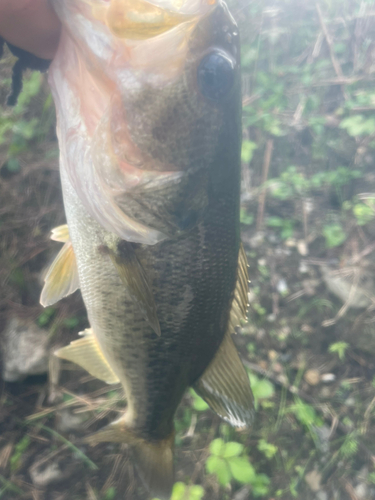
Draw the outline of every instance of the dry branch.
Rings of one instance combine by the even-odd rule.
[[[267,180],[268,176],[269,168],[271,162],[273,149],[274,141],[273,139],[268,139],[265,150],[263,163],[262,176],[262,182],[263,188],[260,193],[259,198],[258,206],[257,223],[257,231],[260,231],[262,229],[264,220],[264,214],[266,195],[266,189],[264,185]]]

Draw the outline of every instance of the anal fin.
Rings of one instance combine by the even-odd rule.
[[[142,314],[157,335],[161,336],[160,326],[157,314],[155,302],[152,290],[147,276],[135,253],[134,249],[131,243],[123,241],[114,249],[108,248],[111,259],[117,270],[120,277],[127,288],[134,301],[140,309]]]
[[[170,498],[174,481],[173,459],[174,437],[174,430],[166,439],[150,441],[137,436],[135,432],[127,427],[125,422],[126,418],[126,413],[125,416],[110,424],[100,431],[85,438],[85,442],[94,445],[101,442],[120,442],[128,444],[139,473],[146,487],[151,492],[152,496],[160,499],[169,500]]]
[[[72,342],[67,346],[60,349],[55,352],[55,355],[60,358],[76,363],[87,371],[93,376],[109,384],[114,384],[119,382],[118,378],[111,368],[104,356],[96,339],[91,329],[88,329],[83,332],[83,338]]]
[[[219,416],[232,425],[236,427],[240,427],[251,426],[254,419],[254,401],[248,376],[239,357],[237,350],[231,337],[230,333],[226,333],[222,343],[219,348],[213,360],[200,378],[193,386],[196,391]]]

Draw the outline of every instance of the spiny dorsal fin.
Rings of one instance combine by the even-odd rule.
[[[241,320],[247,322],[248,300],[248,285],[249,281],[248,272],[248,266],[246,254],[243,246],[241,242],[239,253],[237,273],[237,278],[229,321],[229,333],[235,333],[235,328],[241,324]]]
[[[196,391],[219,416],[232,425],[236,427],[250,426],[253,421],[255,412],[253,396],[250,386],[249,378],[239,356],[230,334],[227,332],[221,345],[213,360],[198,381],[193,385]]]
[[[108,248],[110,257],[116,268],[120,277],[124,283],[132,297],[135,303],[139,306],[143,316],[159,337],[161,333],[159,321],[157,315],[155,302],[153,294],[147,275],[137,257],[131,243],[122,241],[116,250]]]
[[[69,231],[68,226],[69,225],[65,224],[52,229],[50,239],[54,241],[65,243],[69,241],[70,239]]]
[[[45,278],[45,284],[41,292],[40,303],[45,307],[51,305],[76,291],[79,287],[78,271],[74,251],[69,237],[69,233],[65,234],[61,231],[56,231],[68,226],[64,225],[54,229],[51,238],[65,243],[53,262]]]
[[[139,473],[146,487],[154,497],[161,499],[169,500],[174,482],[173,457],[174,439],[174,431],[166,438],[162,440],[148,441],[135,435],[133,431],[126,426],[126,413],[125,416],[107,426],[103,429],[85,438],[85,442],[94,445],[101,442],[117,442],[128,443]]]
[[[57,357],[76,363],[87,371],[93,376],[109,384],[114,384],[120,381],[109,365],[102,352],[94,334],[92,333],[92,329],[86,329],[83,333],[82,331],[83,338],[72,342],[69,345],[58,350],[54,353]]]

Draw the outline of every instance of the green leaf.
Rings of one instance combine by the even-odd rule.
[[[9,172],[15,173],[19,172],[20,168],[21,168],[20,165],[19,161],[15,158],[9,158],[9,159],[6,163],[6,167]]]
[[[366,205],[363,203],[358,203],[354,205],[353,209],[353,213],[357,220],[357,224],[360,225],[364,225],[373,220],[375,215],[374,209],[370,206]]]
[[[269,487],[270,481],[269,477],[265,474],[256,474],[256,475],[252,484],[253,491],[252,492],[254,497],[259,497],[267,495],[269,491]]]
[[[356,454],[358,450],[358,442],[356,437],[354,433],[351,433],[346,436],[343,444],[340,449],[340,453],[343,457],[347,458],[352,456]]]
[[[104,500],[115,500],[117,492],[115,487],[112,486],[107,489],[104,495]]]
[[[13,473],[15,471],[20,467],[23,454],[25,453],[31,442],[29,435],[25,435],[15,446],[13,453],[10,459],[10,468]]]
[[[197,411],[204,411],[208,409],[209,407],[207,403],[191,388],[189,391],[193,398],[193,402],[192,404],[193,408]]]
[[[326,240],[326,244],[327,248],[332,248],[341,245],[345,241],[347,236],[343,229],[341,225],[337,223],[332,224],[327,224],[323,226],[323,235]]]
[[[271,382],[266,379],[259,379],[255,374],[249,373],[250,383],[254,397],[255,405],[257,408],[259,400],[263,399],[267,399],[273,397],[275,391],[274,386]]]
[[[181,482],[176,482],[173,487],[172,495],[170,500],[201,500],[203,497],[205,492],[203,487],[199,485],[194,485],[188,486]],[[152,500],[159,500],[157,497]]]
[[[206,468],[207,472],[211,474],[215,474],[219,482],[223,487],[230,483],[232,477],[231,472],[226,461],[219,457],[211,455],[206,462]]]
[[[285,221],[281,218],[276,216],[269,216],[271,217],[267,217],[266,222],[267,226],[274,227],[282,227],[284,222]]]
[[[63,322],[64,326],[68,328],[72,329],[78,326],[79,322],[79,319],[76,317],[72,317],[70,318],[66,318]]]
[[[372,117],[366,117],[363,115],[357,114],[359,115],[354,115],[346,118],[342,120],[340,124],[340,128],[345,129],[349,135],[354,136],[352,137],[367,135],[372,135],[375,131],[375,119]]]
[[[218,439],[213,440],[210,445],[210,451],[212,455],[221,456],[222,456],[223,453],[225,449],[225,444],[221,438],[216,438]]]
[[[229,466],[233,476],[238,482],[245,484],[250,483],[254,480],[256,473],[254,468],[251,464],[246,457],[234,457],[228,460]]]
[[[245,447],[241,444],[236,442],[229,442],[225,444],[225,449],[223,454],[222,455],[223,458],[235,457],[240,455],[243,451]]]
[[[274,387],[272,383],[265,379],[260,379],[255,375],[250,373],[249,375],[251,388],[253,393],[254,399],[254,403],[256,410],[259,404],[259,400],[263,400],[272,397],[274,394]]]
[[[200,485],[193,485],[189,487],[188,488],[189,494],[188,499],[191,500],[201,500],[203,497],[205,493],[205,492],[204,488]]]
[[[182,500],[185,494],[186,486],[183,482],[176,482],[173,487],[172,496],[171,495],[171,500]]]
[[[56,310],[54,307],[47,307],[37,319],[37,322],[40,327],[46,326],[50,321],[54,314],[55,314]]]
[[[349,347],[348,343],[344,341],[340,341],[330,345],[328,351],[331,353],[337,353],[337,356],[338,354],[340,360],[342,361],[345,359],[345,355],[346,351]]]
[[[274,445],[269,443],[265,440],[264,439],[260,439],[258,443],[258,450],[262,452],[268,459],[270,459],[277,453],[278,447]]]
[[[242,224],[251,225],[253,224],[254,220],[254,215],[252,214],[247,213],[246,209],[242,208],[241,207],[240,214],[240,221]]]
[[[256,143],[253,142],[248,140],[244,140],[242,143],[242,146],[241,159],[243,163],[249,163],[252,159],[254,151],[258,147]]]
[[[300,422],[307,427],[311,427],[313,425],[318,426],[322,426],[322,421],[317,415],[315,409],[310,405],[303,402],[298,398],[296,398],[296,404],[292,407],[292,411]]]

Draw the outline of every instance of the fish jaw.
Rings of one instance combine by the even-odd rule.
[[[58,133],[61,151],[61,168],[65,169],[73,186],[88,212],[107,230],[130,242],[152,245],[189,228],[200,220],[207,204],[205,189],[207,174],[202,173],[213,158],[217,142],[218,129],[222,126],[225,113],[222,105],[206,100],[197,89],[196,75],[199,63],[207,52],[213,49],[224,52],[233,65],[237,67],[238,50],[235,42],[228,45],[227,38],[236,34],[229,16],[225,33],[208,20],[218,11],[223,10],[221,3],[210,0],[171,1],[89,0],[55,0],[53,4],[63,24],[61,43],[50,70],[50,81],[57,109]],[[120,9],[124,15],[136,19],[135,27],[126,38],[120,28],[112,26],[113,13]],[[164,31],[158,34],[143,29],[141,38],[134,36],[134,30],[148,22],[149,27],[158,16],[165,16]],[[193,196],[180,200],[189,184],[200,186]],[[146,201],[149,207],[147,217],[139,217],[140,206]]]

